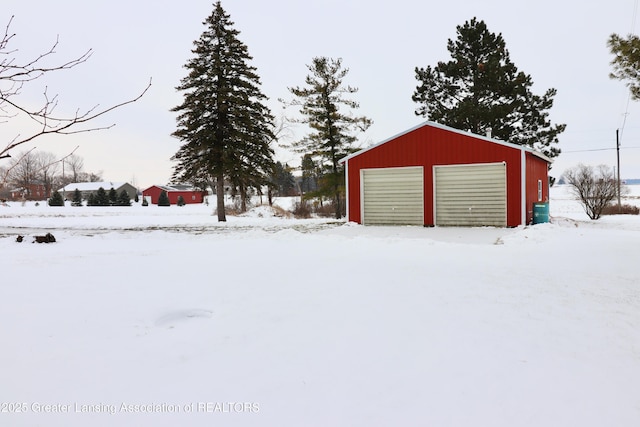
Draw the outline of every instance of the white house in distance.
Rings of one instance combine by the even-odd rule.
[[[134,199],[137,193],[137,189],[130,184],[125,182],[84,182],[80,183],[71,183],[57,191],[66,199],[72,199],[76,188],[82,193],[82,199],[88,199],[90,194],[96,194],[99,188],[103,188],[108,193],[112,187],[119,195],[123,189],[125,190],[131,199]]]

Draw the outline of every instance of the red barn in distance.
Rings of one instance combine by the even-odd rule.
[[[548,170],[551,160],[542,154],[529,148],[459,130],[432,122],[426,122],[375,145],[352,154],[341,160],[345,165],[347,220],[363,224],[372,224],[442,226],[481,226],[512,227],[531,223],[533,219],[533,204],[539,202],[548,202]]]
[[[181,195],[185,204],[203,203],[207,195],[207,191],[200,190],[188,185],[176,184],[170,185],[154,185],[146,189],[142,193],[144,198],[145,198],[152,204],[157,204],[162,191],[166,191],[171,205],[174,205],[178,203],[178,199]]]

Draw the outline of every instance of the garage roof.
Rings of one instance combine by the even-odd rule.
[[[460,130],[434,122],[426,121],[414,127],[395,135],[369,147],[360,150],[341,159],[339,163],[343,163],[365,152],[375,148],[406,134],[425,126],[428,126],[463,135],[490,142],[496,144],[501,145],[530,153],[535,156],[549,163],[554,161],[540,152],[527,147],[484,136],[465,131]]]

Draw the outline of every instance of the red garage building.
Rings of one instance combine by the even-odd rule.
[[[160,185],[154,185],[142,191],[143,196],[152,204],[157,204],[162,191],[166,191],[169,199],[170,204],[174,205],[178,203],[178,198],[182,195],[185,204],[199,203],[203,203],[207,192],[193,188],[193,187],[185,185],[168,185],[164,186]]]
[[[344,158],[347,188],[347,220],[363,224],[394,224],[436,226],[515,226],[532,223],[534,203],[548,201],[548,168],[551,160],[542,154],[525,147],[469,133],[431,122],[427,122],[364,150]]]

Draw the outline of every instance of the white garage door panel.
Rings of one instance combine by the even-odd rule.
[[[496,164],[442,166],[434,168],[435,186],[435,205],[436,225],[451,226],[506,226],[506,165],[502,163]]]
[[[416,225],[423,225],[424,221],[423,186],[423,167],[407,167],[403,168],[369,169],[362,170],[362,212],[363,224]]]

